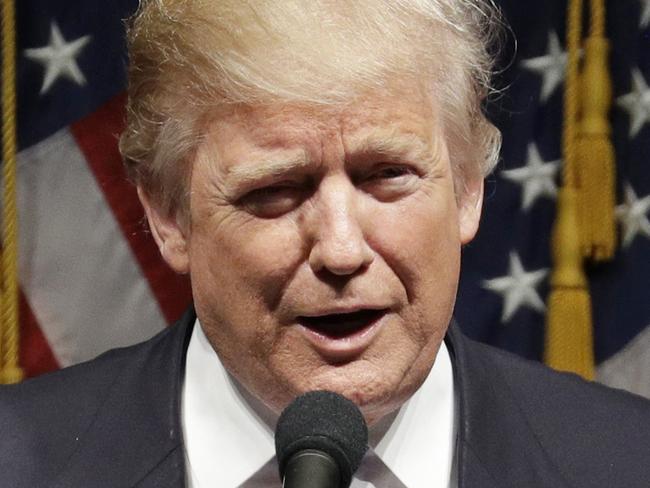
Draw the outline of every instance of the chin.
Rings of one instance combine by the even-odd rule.
[[[357,365],[347,365],[317,376],[300,389],[300,393],[315,390],[326,390],[335,392],[354,402],[361,410],[368,424],[373,423],[398,408],[416,390],[419,385],[410,386],[399,380],[405,377],[401,374],[393,374],[387,377],[385,371],[377,371],[374,375],[369,369],[367,363]]]

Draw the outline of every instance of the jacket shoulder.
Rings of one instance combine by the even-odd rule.
[[[650,409],[650,401],[634,394],[585,380],[574,374],[557,372],[539,363],[525,360],[504,351],[468,340],[468,353],[474,356],[491,376],[501,379],[503,386],[517,405],[534,437],[571,486],[646,486],[650,477]]]
[[[611,414],[612,410],[618,411],[622,410],[632,415],[631,422],[639,417],[650,418],[650,400],[626,391],[609,387],[599,383],[586,380],[575,374],[556,371],[540,363],[523,359],[511,353],[469,340],[477,355],[482,356],[483,361],[499,371],[512,391],[522,400],[531,399],[525,402],[528,406],[542,411],[547,410],[555,411],[559,406],[563,410],[560,418],[569,417],[576,422],[578,419],[575,414],[579,411],[579,418],[589,417],[591,421],[604,421],[605,426],[614,424]],[[650,422],[642,427],[650,434]],[[608,416],[603,414],[610,411]]]
[[[153,366],[165,363],[165,357],[170,358],[187,332],[181,323],[166,329],[147,341],[133,346],[111,350],[90,361],[27,380],[18,385],[0,386],[0,473],[19,473],[24,477],[36,480],[49,479],[64,467],[83,441],[85,435],[107,404],[116,402],[116,397],[125,396],[119,404],[126,406],[129,401],[138,402],[133,396],[143,391],[143,384]],[[115,415],[127,414],[115,411]],[[128,391],[132,398],[126,398]]]

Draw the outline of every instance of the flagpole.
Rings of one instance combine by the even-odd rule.
[[[17,267],[18,244],[18,221],[16,203],[16,154],[17,150],[16,131],[15,54],[16,50],[15,19],[15,8],[13,0],[3,0],[2,7],[2,168],[3,185],[2,206],[2,255],[0,260],[2,276],[2,305],[0,325],[0,383],[16,383],[22,380],[23,373],[19,365],[18,272]]]

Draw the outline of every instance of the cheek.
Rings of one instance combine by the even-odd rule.
[[[281,221],[254,221],[242,222],[232,218],[232,222],[222,221],[219,226],[201,225],[199,235],[192,235],[190,258],[193,279],[200,275],[208,288],[218,293],[227,289],[234,289],[233,295],[252,302],[258,297],[262,297],[267,306],[272,308],[287,281],[304,255],[301,237],[294,223],[288,219]]]
[[[457,209],[453,198],[433,198],[423,195],[414,197],[403,204],[379,205],[368,209],[369,220],[368,239],[370,244],[401,280],[410,300],[416,298],[420,289],[424,286],[435,286],[442,288],[442,281],[453,278],[458,268],[460,244]]]
[[[193,293],[196,310],[206,331],[223,356],[233,356],[232,361],[237,363],[239,357],[253,356],[257,362],[279,340],[281,331],[274,313],[281,299],[283,291],[301,260],[301,248],[299,235],[291,222],[274,222],[266,221],[261,223],[229,221],[225,219],[217,227],[203,221],[193,226],[195,230],[190,241],[190,261]]]

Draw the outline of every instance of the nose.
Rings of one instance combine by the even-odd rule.
[[[351,275],[368,266],[373,260],[374,252],[366,240],[364,233],[356,198],[354,186],[345,182],[322,182],[318,200],[315,205],[313,220],[314,238],[309,257],[309,265],[316,274],[325,271],[340,276]]]

